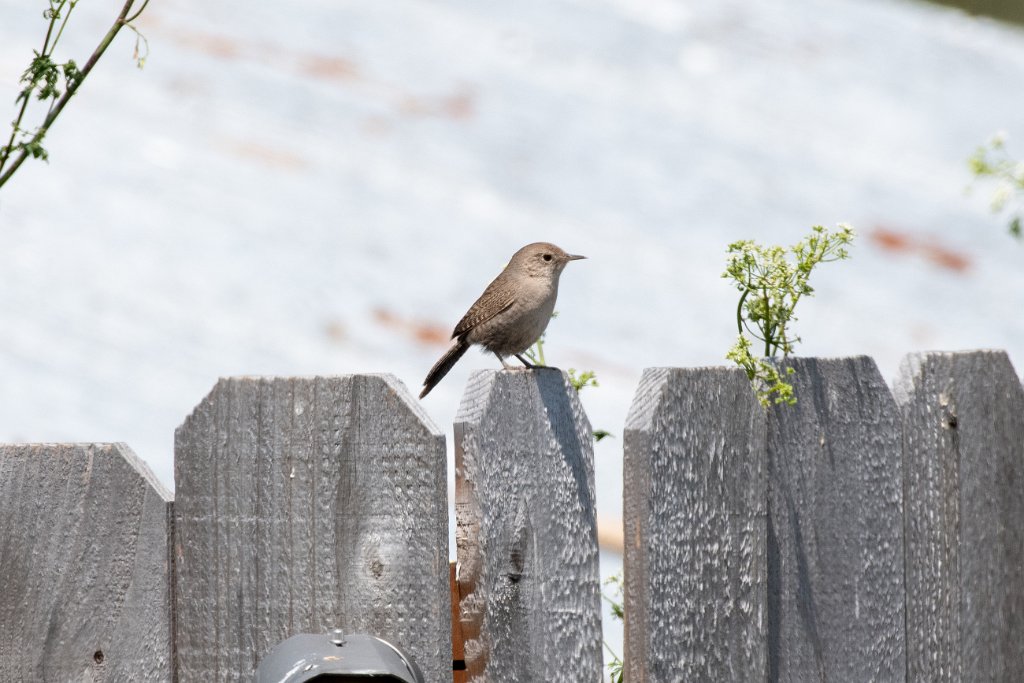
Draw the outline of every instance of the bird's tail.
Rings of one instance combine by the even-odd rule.
[[[423,383],[423,389],[418,398],[423,399],[451,369],[455,364],[469,348],[469,343],[460,337],[456,342],[440,359],[431,369],[428,373]]]

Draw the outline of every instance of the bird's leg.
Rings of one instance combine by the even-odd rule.
[[[514,370],[515,368],[507,364],[503,356],[495,352],[494,355],[498,358],[502,365],[505,370]]]
[[[521,355],[517,353],[515,354],[516,358],[522,362],[524,366],[528,368],[532,368],[537,367],[528,361]]]

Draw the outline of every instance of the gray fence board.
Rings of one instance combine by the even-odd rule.
[[[1006,354],[1001,352],[912,354],[905,359],[895,390],[904,417],[907,581],[908,682],[1019,681],[1024,667],[1024,391]]]
[[[176,617],[178,674],[180,682],[249,680],[258,662],[274,644],[298,632],[324,632],[333,627],[382,636],[412,654],[431,682],[451,677],[450,600],[448,577],[446,482],[444,438],[398,380],[386,374],[321,378],[242,378],[221,380],[176,433]]]
[[[565,374],[552,368],[529,371],[476,372],[471,378],[455,421],[457,534],[462,623],[469,680],[534,683],[541,681],[599,681],[602,662],[598,560],[591,427]]]
[[[624,442],[625,603],[628,616],[625,625],[625,677],[632,683],[683,681],[747,681],[766,679],[766,532],[765,415],[743,370],[722,368],[682,369],[645,369],[626,423]]]
[[[171,495],[124,444],[31,444],[0,446],[0,681],[110,681],[171,681],[170,571],[169,552]]]
[[[790,377],[798,404],[774,406],[768,411],[768,478],[769,500],[768,559],[769,681],[901,681],[905,675],[904,566],[902,516],[901,425],[896,405],[873,360],[866,357],[835,359],[793,359],[789,363],[797,372]]]

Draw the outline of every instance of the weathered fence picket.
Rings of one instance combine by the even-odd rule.
[[[602,657],[598,560],[591,426],[567,377],[556,369],[543,369],[530,372],[476,372],[471,378],[455,422],[457,537],[462,620],[468,680],[508,683],[533,683],[543,681],[599,681]]]
[[[625,611],[625,676],[628,681],[712,681],[749,680],[766,671],[766,581],[765,414],[752,392],[746,374],[739,369],[705,368],[697,369],[649,369],[644,372],[627,420],[624,436]]]
[[[145,465],[124,444],[34,444],[30,445],[0,445],[0,681],[96,681],[170,681],[172,669],[169,548],[170,496]]]
[[[1008,674],[1019,678],[1024,670],[1024,391],[1006,354],[999,352],[913,354],[905,358],[895,392],[903,414],[907,580],[908,681],[918,683],[1009,680]]]
[[[768,681],[894,681],[905,676],[903,527],[902,518],[901,424],[897,407],[873,360],[866,357],[836,359],[798,358],[788,362],[797,405],[773,405],[767,412],[768,498]]]
[[[444,439],[400,382],[386,374],[305,379],[227,379],[220,382],[177,431],[175,453],[176,648],[178,681],[248,681],[265,652],[278,642],[298,632],[324,633],[333,627],[371,633],[387,639],[412,654],[431,682],[451,678],[451,662],[445,457]]]

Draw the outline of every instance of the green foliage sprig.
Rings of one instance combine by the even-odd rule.
[[[590,370],[578,371],[574,368],[568,368],[568,374],[570,383],[578,393],[586,387],[591,386],[596,388],[600,386],[597,380],[595,371]]]
[[[604,581],[604,585],[613,587],[613,592],[611,596],[601,593],[603,599],[609,603],[613,619],[624,621],[623,572],[617,572]],[[622,660],[605,640],[604,645],[612,659],[608,664],[611,683],[623,683],[624,678],[623,669],[624,665]]]
[[[0,188],[6,183],[28,158],[47,160],[48,154],[42,143],[48,131],[122,27],[127,27],[137,34],[135,53],[140,69],[146,57],[139,54],[139,41],[146,41],[132,24],[141,14],[150,0],[144,0],[139,8],[133,11],[136,0],[126,0],[117,18],[83,67],[79,68],[75,60],[56,61],[53,56],[71,15],[80,0],[48,0],[48,7],[43,13],[43,17],[48,23],[41,50],[35,52],[32,60],[20,79],[22,87],[15,101],[17,113],[11,125],[11,132],[6,144],[0,146]],[[36,128],[26,127],[25,118],[32,100],[43,102],[47,111],[41,123]]]
[[[971,170],[977,180],[985,179],[995,181],[996,186],[990,202],[991,211],[996,214],[1005,212],[1009,215],[1008,230],[1011,235],[1019,240],[1024,240],[1024,173],[1024,161],[1013,159],[1006,149],[1006,136],[998,132],[987,144],[979,146],[968,162]]]
[[[795,307],[801,298],[812,295],[814,290],[808,283],[811,273],[818,264],[849,258],[846,247],[852,243],[855,232],[847,225],[841,223],[836,231],[831,232],[822,226],[814,226],[808,236],[787,249],[780,246],[762,246],[750,240],[740,240],[729,245],[727,267],[722,277],[731,279],[741,293],[736,313],[738,339],[726,357],[745,370],[756,386],[759,400],[764,405],[796,402],[792,386],[767,358],[787,357],[800,339],[793,334],[789,324],[795,321]],[[763,343],[763,356],[755,357],[752,352],[754,341]],[[786,368],[786,375],[793,373],[793,368]]]

